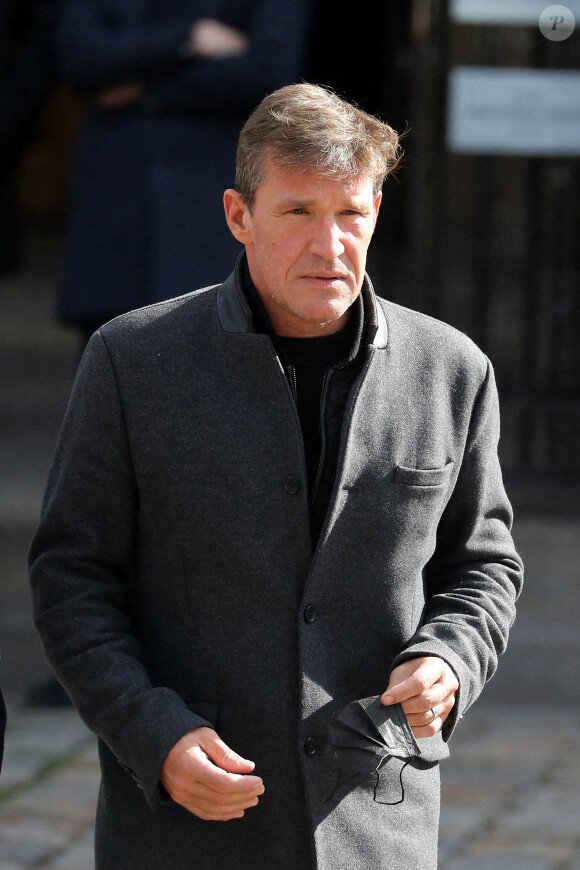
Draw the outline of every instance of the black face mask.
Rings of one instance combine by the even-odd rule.
[[[337,771],[338,777],[334,789],[326,802],[330,801],[341,787],[358,777],[377,777],[374,789],[374,801],[394,806],[404,800],[403,770],[414,757],[420,757],[429,763],[447,755],[446,744],[435,749],[428,740],[423,753],[413,734],[400,703],[390,706],[382,706],[379,695],[350,702],[329,723],[326,740],[321,757],[323,763]],[[403,761],[399,773],[400,795],[386,795],[385,783],[381,782],[380,772],[392,758]],[[383,796],[396,799],[378,799]]]

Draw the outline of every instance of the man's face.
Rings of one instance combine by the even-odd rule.
[[[376,222],[381,196],[374,196],[372,179],[366,176],[344,179],[327,178],[311,171],[293,173],[280,169],[268,157],[266,179],[258,188],[252,215],[235,191],[227,191],[224,199],[228,222],[235,236],[245,244],[250,273],[277,333],[284,336],[307,337],[334,333],[343,326],[348,316],[348,309],[359,294],[363,282],[367,251]]]

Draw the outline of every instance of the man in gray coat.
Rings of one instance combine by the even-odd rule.
[[[98,870],[311,870],[436,868],[439,807],[439,765],[457,722],[493,673],[507,640],[523,572],[510,535],[511,515],[497,459],[498,409],[491,364],[469,339],[443,323],[377,298],[364,267],[380,204],[382,182],[399,158],[396,132],[322,88],[302,83],[273,92],[253,111],[240,136],[235,189],[224,194],[226,222],[246,250],[226,282],[124,315],[98,330],[84,354],[61,435],[31,556],[35,618],[50,661],[89,727],[98,735],[102,770],[96,837]]]

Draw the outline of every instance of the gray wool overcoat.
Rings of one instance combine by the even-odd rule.
[[[335,488],[315,554],[311,550],[304,455],[296,407],[269,337],[256,333],[240,286],[239,267],[224,284],[136,311],[110,322],[93,337],[82,361],[62,431],[30,559],[35,616],[49,659],[89,727],[98,734],[102,767],[96,844],[98,870],[425,870],[435,869],[439,805],[439,761],[448,754],[447,742],[456,723],[494,671],[512,622],[522,571],[510,534],[511,514],[497,460],[498,408],[491,366],[468,338],[434,319],[376,298],[367,277],[362,293],[370,334],[366,362],[346,404]],[[457,705],[443,735],[415,742],[399,708],[382,708],[391,722],[367,725],[372,753],[386,733],[390,741],[381,770],[366,774],[331,765],[329,727],[336,714],[353,701],[375,697],[386,688],[392,666],[419,655],[439,655],[453,668],[460,682]],[[204,822],[170,800],[158,780],[168,750],[190,729],[209,722],[235,751],[255,762],[267,792],[242,820]]]

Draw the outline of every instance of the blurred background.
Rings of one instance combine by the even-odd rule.
[[[580,658],[580,290],[580,1],[556,7],[536,0],[360,0],[353,15],[337,15],[335,2],[320,0],[295,7],[297,19],[288,32],[288,64],[278,75],[329,85],[404,133],[405,162],[385,186],[383,204],[368,264],[378,294],[447,321],[472,337],[490,357],[496,369],[502,409],[501,455],[507,488],[516,512],[515,536],[527,567],[527,585],[507,655],[459,741],[444,781],[443,858],[445,868],[580,868],[580,795],[573,761],[580,732],[578,665]],[[70,261],[83,262],[85,237],[121,238],[117,260],[127,263],[119,222],[133,193],[124,189],[101,210],[103,189],[116,188],[86,143],[114,119],[137,125],[135,136],[155,128],[155,143],[161,142],[161,116],[197,117],[208,80],[156,79],[156,91],[119,92],[129,72],[97,69],[87,83],[83,78],[83,50],[88,68],[105,44],[91,38],[74,54],[75,19],[69,15],[66,40],[54,41],[62,16],[76,4],[46,0],[4,0],[0,10],[0,467],[0,683],[8,702],[11,723],[0,789],[0,868],[40,867],[79,870],[86,867],[96,773],[91,745],[52,679],[31,622],[26,560],[57,435],[87,330],[122,309],[76,310],[73,295],[86,293]],[[86,781],[89,798],[81,822],[41,821],[34,805],[17,802],[47,781],[69,758],[78,762],[76,784]],[[221,142],[225,161],[217,176],[207,169],[208,188],[233,185],[230,135],[270,86],[266,76],[240,99],[213,110],[208,142]],[[254,66],[262,70],[274,29],[243,21],[240,2],[219,65],[250,58],[254,38],[267,40]],[[182,232],[196,234],[199,202],[177,202],[164,182],[163,206],[181,217]],[[172,295],[171,271],[156,268],[158,297]],[[100,270],[98,249],[89,272],[94,283],[114,281],[113,272]],[[55,846],[47,831],[60,824],[80,846],[75,854],[64,834]],[[147,270],[146,251],[131,247],[133,269]],[[225,279],[234,259],[223,255],[212,281]],[[179,278],[193,288],[206,283],[184,267]],[[168,248],[167,262],[188,248],[187,234],[180,249]],[[136,60],[143,82],[152,80],[143,59]],[[187,63],[193,32],[189,28],[181,59]],[[89,195],[78,175],[82,169],[90,177]],[[513,819],[503,829],[494,811]],[[70,793],[55,781],[52,795]],[[517,801],[523,790],[529,794],[525,809]],[[159,74],[160,47],[151,63]],[[173,152],[161,145],[166,163]]]

